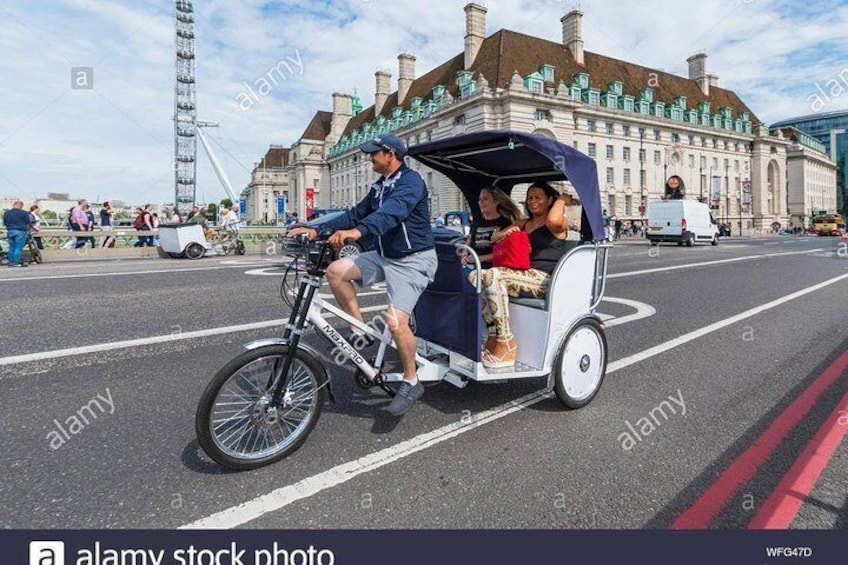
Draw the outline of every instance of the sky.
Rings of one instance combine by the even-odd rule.
[[[173,203],[174,2],[167,0],[2,0],[0,8],[0,197],[37,198],[53,191],[95,201],[114,199],[132,203]],[[389,70],[396,89],[398,52],[415,54],[418,76],[464,50],[465,1],[305,0],[196,0],[198,119],[218,122],[220,127],[205,130],[237,193],[249,183],[251,170],[271,144],[289,145],[298,139],[316,110],[332,110],[332,92],[358,92],[366,108],[373,103],[374,71]],[[585,50],[686,76],[688,56],[703,50],[709,55],[709,72],[719,75],[721,87],[734,90],[765,124],[813,112],[848,109],[848,0],[642,0],[638,2],[595,0],[578,5],[584,13]],[[504,28],[556,41],[562,40],[560,18],[579,4],[557,0],[494,0],[487,2],[487,35]],[[198,201],[215,202],[227,197],[198,143]],[[250,96],[245,85],[254,85],[274,67],[282,70],[272,91]],[[77,67],[92,68],[92,74],[71,74]]]

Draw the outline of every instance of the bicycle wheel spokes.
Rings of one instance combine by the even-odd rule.
[[[247,459],[261,459],[286,448],[297,441],[311,420],[318,406],[319,393],[317,376],[301,360],[293,359],[288,381],[280,406],[272,408],[271,403],[276,382],[285,360],[284,355],[273,355],[259,358],[246,364],[233,373],[220,389],[215,399],[208,425],[214,442],[222,451],[230,456]]]

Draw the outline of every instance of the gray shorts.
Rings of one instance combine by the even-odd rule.
[[[369,286],[381,282],[386,282],[389,305],[407,314],[411,314],[420,296],[425,289],[435,278],[438,262],[436,251],[432,249],[415,253],[400,259],[392,259],[383,257],[376,251],[372,251],[361,254],[355,258],[354,262],[361,272],[363,277],[359,284],[363,286]]]

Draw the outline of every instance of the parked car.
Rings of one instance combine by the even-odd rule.
[[[647,209],[648,229],[647,237],[653,246],[663,242],[674,242],[680,245],[686,244],[689,248],[697,242],[708,242],[714,245],[718,245],[720,234],[718,225],[707,205],[693,200],[676,199],[650,202]]]

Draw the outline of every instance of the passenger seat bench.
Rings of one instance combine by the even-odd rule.
[[[537,298],[519,298],[509,297],[509,303],[547,311],[547,299]],[[577,247],[581,245],[582,242],[578,241],[569,240],[564,243],[564,251],[563,258],[570,252]],[[561,262],[564,259],[560,259]]]

